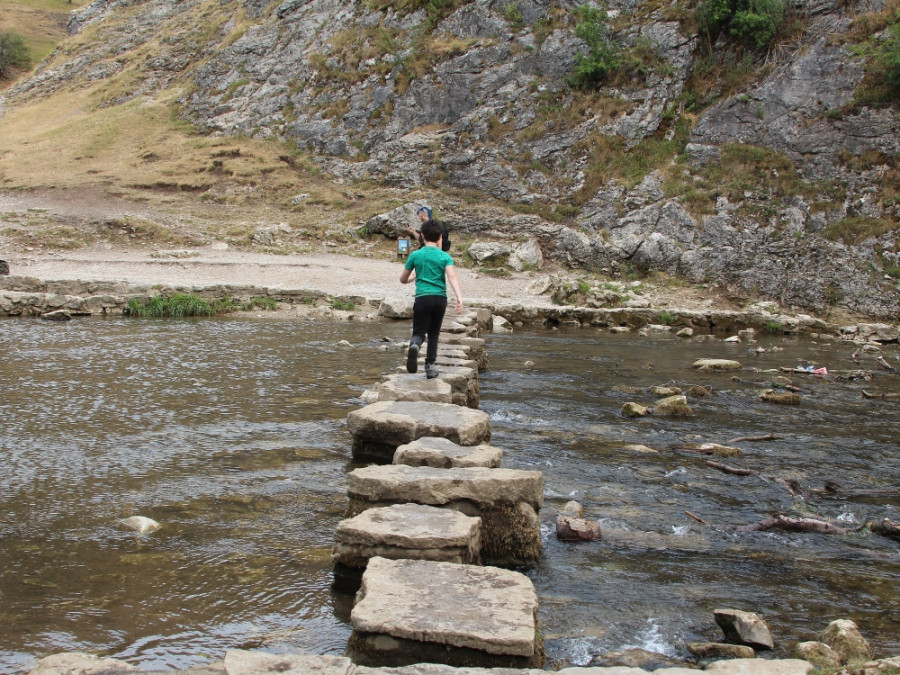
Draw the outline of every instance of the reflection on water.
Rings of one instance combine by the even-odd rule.
[[[344,513],[350,441],[344,422],[361,392],[401,362],[399,349],[383,349],[383,335],[400,342],[409,335],[406,322],[366,324],[234,318],[195,321],[81,320],[63,324],[26,320],[0,322],[0,420],[0,600],[0,673],[19,672],[45,654],[74,649],[122,658],[143,668],[170,669],[208,663],[234,647],[341,654],[349,636],[349,598],[331,592],[330,552],[334,528]],[[813,637],[833,618],[853,618],[880,653],[899,653],[900,559],[896,542],[861,533],[846,537],[768,532],[737,535],[704,526],[686,515],[686,510],[721,528],[752,523],[776,512],[838,520],[852,528],[871,518],[900,519],[897,403],[862,399],[859,384],[806,378],[800,407],[763,404],[750,380],[764,383],[773,373],[699,374],[689,366],[699,356],[734,358],[762,370],[814,362],[835,371],[856,366],[840,345],[770,339],[785,351],[751,356],[745,346],[682,341],[575,329],[489,336],[490,371],[481,376],[481,401],[493,424],[493,443],[505,449],[504,466],[545,472],[544,556],[528,573],[538,590],[550,667],[562,662],[585,663],[596,653],[637,645],[679,657],[684,642],[720,638],[711,610],[723,606],[760,612],[769,622],[780,648]],[[624,420],[618,412],[629,399],[652,406],[651,395],[624,393],[621,386],[644,387],[674,381],[711,387],[715,395],[691,401],[696,418]],[[770,433],[782,436],[776,441],[740,443],[745,455],[725,462],[761,472],[747,478],[710,469],[706,457],[668,451],[677,442],[718,442]],[[593,544],[563,544],[554,538],[554,508],[576,498],[610,535]],[[834,480],[842,489],[804,502],[792,496],[781,481],[793,478],[814,489]],[[164,523],[161,531],[142,537],[118,525],[119,518],[143,514]],[[898,391],[900,378],[884,376],[864,384],[868,391]]]

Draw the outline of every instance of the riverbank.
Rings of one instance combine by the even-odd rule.
[[[131,299],[147,300],[158,294],[192,293],[208,299],[227,297],[246,302],[259,297],[272,301],[281,317],[301,315],[331,315],[359,320],[377,317],[409,318],[414,287],[398,283],[403,261],[333,253],[279,255],[234,251],[222,246],[179,250],[92,249],[69,252],[26,252],[8,257],[9,275],[0,277],[0,316],[52,316],[120,314]],[[732,334],[745,329],[773,332],[856,336],[895,343],[900,327],[889,324],[870,324],[843,317],[841,322],[781,310],[775,302],[740,306],[709,289],[686,286],[661,286],[645,281],[623,284],[603,308],[596,297],[559,299],[565,288],[583,288],[587,285],[574,272],[512,272],[503,276],[488,275],[476,268],[460,267],[458,271],[466,305],[488,308],[500,319],[516,325],[573,325],[618,328],[662,327],[690,337],[694,334]],[[614,283],[594,284],[595,291]]]

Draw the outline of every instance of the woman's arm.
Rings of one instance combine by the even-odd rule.
[[[456,298],[456,313],[459,314],[462,312],[463,306],[462,294],[460,288],[458,277],[454,266],[448,265],[445,269],[446,277],[452,288]]]

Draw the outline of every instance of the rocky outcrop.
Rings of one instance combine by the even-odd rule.
[[[871,11],[828,0],[804,8],[805,29],[796,42],[772,51],[772,73],[699,113],[695,122],[681,115],[699,41],[681,21],[649,2],[611,3],[611,36],[617,47],[639,55],[641,76],[620,78],[588,95],[571,88],[565,79],[587,46],[574,32],[577,2],[478,2],[441,12],[359,2],[230,0],[211,19],[201,2],[99,0],[71,14],[69,32],[95,38],[72,41],[8,93],[8,107],[122,75],[135,80],[103,105],[115,105],[171,87],[181,88],[180,113],[202,133],[276,139],[308,151],[325,174],[337,182],[376,181],[403,191],[452,188],[476,195],[476,201],[447,198],[440,211],[458,232],[480,239],[469,251],[473,259],[525,269],[553,262],[613,276],[657,271],[716,286],[740,297],[763,296],[823,314],[837,306],[883,320],[900,317],[899,203],[892,199],[900,141],[896,109],[850,106],[866,65],[848,43],[853,12]],[[734,144],[764,149],[784,161],[780,169],[742,166],[743,190],[709,189],[709,209],[691,207],[691,185],[708,179],[703,168],[722,163]],[[637,175],[598,179],[613,159],[642,153],[650,138],[673,140],[671,153]],[[374,216],[364,227],[371,234],[398,234],[397,218]],[[876,219],[882,226],[869,236],[841,230],[842,221]],[[803,186],[772,186],[773,174],[796,172]],[[674,169],[668,165],[685,147],[692,161]],[[281,232],[278,226],[257,232],[258,242],[270,241]],[[174,37],[147,48],[162,25]],[[240,10],[248,20],[233,20]]]

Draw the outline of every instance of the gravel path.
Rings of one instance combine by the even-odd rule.
[[[336,296],[360,296],[366,298],[402,299],[412,297],[414,286],[399,283],[402,262],[337,254],[272,255],[205,248],[178,252],[107,251],[97,250],[58,253],[16,254],[7,258],[12,275],[34,277],[42,280],[123,281],[142,284],[199,287],[218,284],[251,285],[268,288],[313,290]],[[478,274],[475,270],[460,268],[458,273],[465,304],[514,303],[530,306],[548,306],[552,304],[547,296],[535,294],[530,289],[542,275],[534,273],[522,273],[500,278]]]

